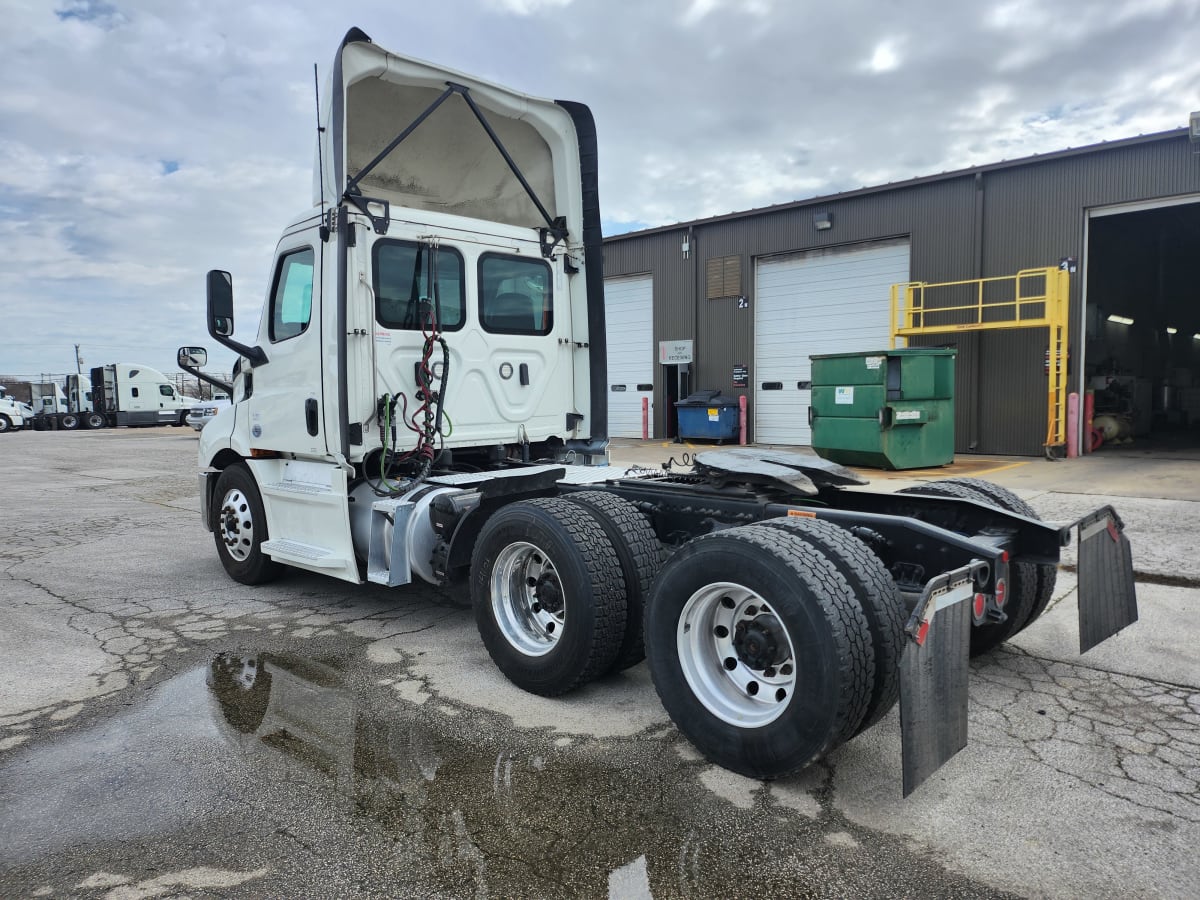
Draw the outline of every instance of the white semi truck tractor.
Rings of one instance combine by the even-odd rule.
[[[21,430],[26,424],[28,417],[27,411],[28,407],[9,395],[5,386],[0,385],[0,434]]]
[[[479,634],[501,673],[527,691],[554,696],[646,659],[658,694],[678,728],[712,761],[748,776],[771,779],[808,765],[879,721],[900,699],[905,794],[965,744],[968,656],[995,647],[1037,619],[1051,597],[1060,550],[1075,530],[1080,540],[1081,650],[1137,619],[1131,557],[1119,516],[1107,506],[1074,523],[1044,524],[1017,496],[989,482],[949,478],[907,494],[870,493],[860,475],[812,456],[747,448],[702,451],[690,472],[631,472],[607,464],[606,355],[595,127],[584,104],[540,99],[385,50],[354,28],[339,45],[320,103],[313,204],[287,224],[278,243],[257,334],[235,340],[232,280],[223,270],[208,272],[207,323],[212,338],[240,355],[232,385],[204,375],[205,348],[180,348],[180,367],[230,391],[233,402],[202,429],[199,452],[202,517],[228,575],[243,584],[262,584],[287,566],[355,583],[468,582]]]
[[[117,363],[91,368],[92,412],[102,418],[104,423],[111,427],[123,426],[184,425],[192,404],[191,399],[181,395],[173,384],[158,370],[138,363]]]
[[[47,382],[31,385],[34,410],[33,426],[35,430],[74,430],[82,428],[92,429],[104,427],[107,423],[106,416],[94,409],[91,382],[87,375],[80,374],[66,374],[61,382]]]

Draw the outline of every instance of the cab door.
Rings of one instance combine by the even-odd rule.
[[[268,300],[260,325],[259,346],[264,348],[269,361],[248,371],[246,407],[249,417],[249,444],[252,449],[271,450],[323,457],[327,450],[323,413],[320,317],[314,314],[314,291],[319,309],[321,252],[315,229],[307,229],[284,237],[279,246]]]
[[[182,424],[183,420],[179,412],[180,402],[173,386],[168,383],[157,383],[158,418],[159,424]]]

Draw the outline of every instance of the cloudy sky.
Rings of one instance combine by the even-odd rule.
[[[188,0],[0,0],[0,375],[74,371],[77,342],[86,365],[136,361],[174,373],[174,348],[187,342],[214,346],[203,327],[204,272],[213,267],[233,271],[241,338],[253,333],[279,228],[309,204],[314,131],[313,62],[325,73],[346,29],[357,24],[382,46],[542,96],[588,102],[600,133],[601,201],[606,234],[675,222],[1186,125],[1189,111],[1200,107],[1200,0],[721,0],[439,0],[435,3]],[[226,369],[233,358],[221,350],[213,359]]]

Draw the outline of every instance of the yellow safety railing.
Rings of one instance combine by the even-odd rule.
[[[1017,275],[939,283],[913,282],[894,284],[891,289],[892,346],[896,348],[899,337],[907,340],[912,337],[983,330],[1045,327],[1049,330],[1048,371],[1048,417],[1045,447],[1047,452],[1066,443],[1066,363],[1069,316],[1069,272],[1056,267],[1021,270]]]

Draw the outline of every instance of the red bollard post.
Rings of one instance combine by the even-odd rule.
[[[1072,392],[1068,395],[1067,410],[1067,458],[1074,458],[1079,456],[1079,393]]]
[[[649,402],[648,397],[642,397],[642,440],[649,440],[649,419],[648,410]]]
[[[739,425],[740,429],[739,444],[743,446],[747,444],[747,399],[745,395],[739,395]]]
[[[1093,441],[1092,434],[1094,414],[1094,391],[1088,389],[1084,396],[1084,407],[1083,448],[1083,452],[1090,454],[1093,450]]]

